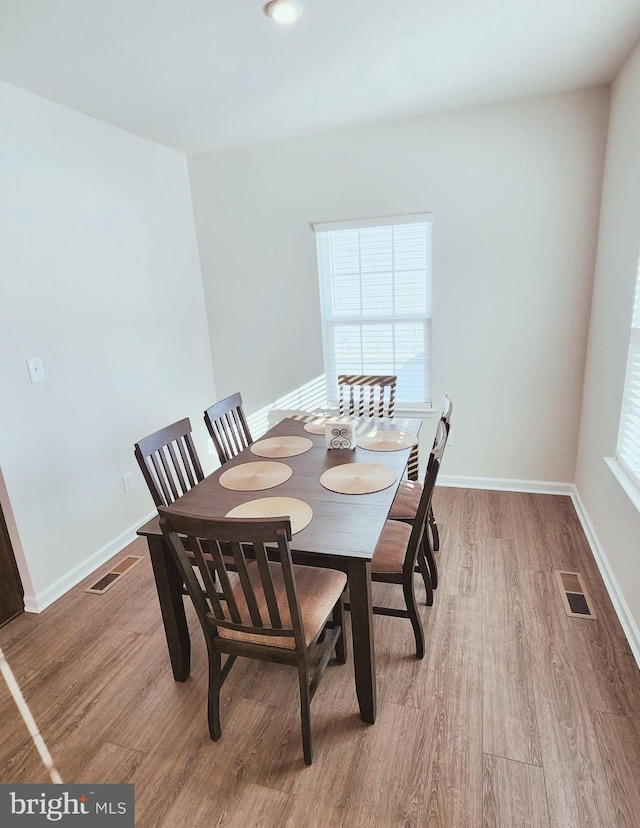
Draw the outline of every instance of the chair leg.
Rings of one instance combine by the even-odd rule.
[[[428,566],[421,541],[421,546],[418,553],[417,560],[417,567],[422,577],[424,583],[426,595],[426,600],[425,602],[427,606],[433,606],[433,590]]]
[[[439,532],[436,520],[431,506],[430,506],[427,520],[431,531],[433,546],[433,551],[438,551],[440,547]]]
[[[308,671],[306,661],[302,656],[298,661],[298,669],[300,693],[301,723],[304,761],[308,765],[312,765],[312,739],[311,735],[310,694],[308,679]]]
[[[433,590],[437,589],[438,583],[438,570],[436,561],[434,556],[430,538],[428,532],[424,532],[421,544],[421,550],[428,566],[431,583]]]
[[[413,628],[416,645],[416,657],[421,660],[424,656],[424,633],[421,620],[419,615],[415,596],[414,579],[413,571],[403,577],[403,590],[407,611]]]
[[[336,658],[338,662],[342,664],[346,663],[348,654],[345,632],[345,602],[343,594],[336,604],[332,612],[332,617],[334,625],[340,627],[340,634],[336,642],[335,647]]]
[[[209,647],[209,678],[208,701],[208,721],[209,731],[211,739],[215,741],[219,740],[221,736],[220,717],[220,692],[222,680],[221,659],[221,653],[213,651]]]

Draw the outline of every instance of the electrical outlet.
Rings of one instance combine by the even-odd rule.
[[[27,359],[27,363],[30,377],[32,383],[40,382],[45,380],[44,372],[41,358],[33,358]]]
[[[134,485],[133,474],[129,472],[122,475],[123,484],[125,493],[129,493],[134,489]]]

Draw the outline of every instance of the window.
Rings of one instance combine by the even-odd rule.
[[[316,235],[325,366],[328,401],[337,401],[337,374],[395,374],[397,378],[396,402],[402,404],[431,404],[431,219],[427,214],[382,219],[314,225]]]
[[[620,428],[617,451],[617,460],[640,489],[640,267],[639,265],[636,289],[625,383]]]

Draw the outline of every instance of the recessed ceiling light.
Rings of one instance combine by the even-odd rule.
[[[284,24],[289,24],[294,22],[300,15],[300,10],[297,4],[291,0],[273,0],[265,6],[265,13],[276,22]]]

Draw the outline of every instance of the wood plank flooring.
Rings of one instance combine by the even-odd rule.
[[[338,828],[344,826],[486,828],[607,828],[640,826],[640,675],[616,617],[569,497],[437,488],[434,507],[441,533],[440,582],[431,609],[421,604],[426,636],[426,658],[416,661],[410,624],[403,619],[375,617],[379,712],[375,726],[363,725],[358,716],[351,654],[347,665],[330,664],[312,705],[314,764],[306,768],[302,759],[296,672],[283,667],[239,660],[223,689],[221,742],[209,741],[206,720],[207,659],[194,611],[188,611],[193,643],[192,675],[183,685],[173,682],[145,543],[140,539],[126,550],[146,557],[103,596],[87,594],[78,586],[40,615],[24,614],[0,630],[0,648],[13,672],[58,771],[65,783],[134,782],[137,827]],[[4,680],[0,676],[0,782],[46,783],[51,779]],[[552,570],[580,570],[595,605],[598,621],[566,617]],[[403,605],[399,587],[374,584],[374,596]],[[417,576],[419,600],[425,597]]]

